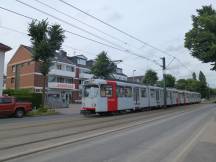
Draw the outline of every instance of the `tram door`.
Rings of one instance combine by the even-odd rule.
[[[133,90],[134,93],[133,94],[134,101],[135,105],[140,105],[140,95],[139,88],[138,87],[134,87]]]
[[[161,105],[160,104],[160,97],[159,90],[156,90],[156,98],[157,106]]]

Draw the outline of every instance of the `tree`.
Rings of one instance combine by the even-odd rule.
[[[45,102],[45,92],[47,81],[47,75],[49,71],[49,69],[52,64],[52,59],[54,56],[56,51],[60,49],[65,37],[64,35],[64,31],[61,27],[61,26],[56,24],[51,26],[49,26],[48,22],[45,20],[39,21],[33,20],[29,25],[28,31],[28,35],[31,37],[32,49],[32,54],[33,60],[39,62],[40,66],[40,72],[42,73],[43,77],[43,92],[42,96],[43,96],[42,106],[44,106]]]
[[[189,49],[191,53],[191,55],[197,58],[203,62],[206,63],[212,63],[212,67],[211,70],[216,70],[216,10],[213,9],[211,5],[209,6],[204,6],[200,9],[197,9],[197,15],[192,15],[193,26],[191,30],[185,34],[185,47]]]
[[[200,92],[202,95],[202,97],[208,97],[208,88],[206,78],[203,72],[201,71],[200,70],[199,76],[199,80],[201,84],[200,90],[201,88]]]
[[[208,97],[209,94],[207,93],[209,92],[208,89],[209,91],[208,87],[204,86],[203,87],[203,83],[201,81],[192,79],[179,79],[176,83],[176,88],[179,89],[184,90],[193,91],[201,93],[201,97],[203,98]]]
[[[148,70],[147,70],[144,76],[143,83],[149,85],[155,85],[157,83],[158,79],[157,73],[154,71],[150,69]]]
[[[107,53],[103,51],[97,56],[95,64],[91,67],[91,73],[94,74],[95,77],[106,79],[111,78],[113,78],[112,75],[116,70],[117,67],[115,63],[114,63],[107,57]]]
[[[206,78],[203,72],[201,71],[200,70],[199,76],[199,80],[203,85],[207,85]]]
[[[170,74],[166,74],[165,77],[166,81],[165,84],[166,82],[166,87],[170,87],[171,88],[175,87],[175,84],[176,78]],[[158,82],[159,86],[162,87],[164,86],[164,80],[162,80]]]
[[[197,81],[196,74],[194,71],[192,74],[192,77],[195,81],[196,79]]]
[[[176,81],[176,83],[175,87],[178,89],[182,90],[186,90],[187,85],[187,81],[184,79],[180,79]]]

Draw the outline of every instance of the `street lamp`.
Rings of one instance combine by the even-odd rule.
[[[133,83],[134,81],[134,72],[137,70],[133,70]]]

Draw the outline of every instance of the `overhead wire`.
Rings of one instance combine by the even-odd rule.
[[[109,44],[105,44],[105,43],[92,39],[85,36],[83,36],[79,34],[66,30],[64,31],[66,32],[79,37],[93,42],[107,47],[120,51],[125,53],[125,52],[136,56],[152,62],[157,65],[160,66],[160,64],[146,57],[133,52],[127,49],[124,50],[110,45]],[[37,19],[27,16],[26,16],[15,11],[10,10],[2,7],[0,7],[0,9],[3,9],[4,10],[12,13],[26,18],[32,20],[37,20]]]
[[[120,46],[104,38],[92,33],[92,32],[87,31],[87,30],[77,26],[67,21],[62,19],[47,12],[37,8],[27,3],[23,2],[19,0],[16,0],[17,2],[22,4],[37,11],[53,18],[70,26],[84,32],[101,40],[110,44],[114,46],[122,48]]]
[[[126,44],[128,43],[120,39],[105,32],[91,25],[89,25],[89,24],[82,21],[70,15],[55,8],[50,5],[47,4],[39,0],[33,0],[35,1],[51,9],[52,9],[57,12],[62,14],[67,17],[69,17],[69,18],[78,22],[89,27],[89,28],[94,29],[94,30],[103,34],[111,38],[120,42],[124,44]]]
[[[191,70],[185,65],[175,56],[172,55],[165,51],[150,44],[134,36],[133,35],[126,32],[106,22],[102,20],[91,14],[90,14],[83,10],[70,3],[69,3],[64,0],[58,0],[61,2],[80,12],[81,12],[86,15],[98,21],[107,26],[108,26],[113,29],[125,35],[126,35],[131,38],[145,45],[146,46],[148,46],[160,52],[166,54],[164,55],[170,56],[174,58],[183,66],[188,70],[191,72],[193,71]]]
[[[0,28],[15,32],[21,34],[25,36],[28,36],[28,34],[24,32],[20,31],[19,31],[15,29],[0,25]],[[71,49],[75,51],[79,51],[85,53],[89,53],[89,52],[76,48],[72,47],[68,45],[63,45],[63,46]],[[146,68],[138,68],[132,65],[127,64],[123,62],[124,63],[120,63],[127,66],[127,68],[136,69],[144,70]],[[180,76],[177,77],[186,77],[191,76],[189,74],[188,75]],[[157,69],[153,71],[157,71],[156,72],[160,70],[161,69]],[[121,60],[123,60],[122,58]]]

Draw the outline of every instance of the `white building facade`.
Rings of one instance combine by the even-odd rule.
[[[11,51],[11,48],[1,43],[0,44],[0,96],[2,96],[2,94],[4,86],[4,66],[5,56],[5,52],[9,51],[10,49]]]

